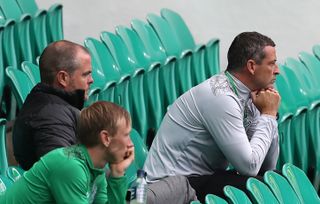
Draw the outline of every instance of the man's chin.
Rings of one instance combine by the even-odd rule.
[[[267,89],[270,88],[274,89],[274,84],[271,84],[266,87]]]
[[[89,99],[88,92],[85,92],[84,99],[86,101]]]

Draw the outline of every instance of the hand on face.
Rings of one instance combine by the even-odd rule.
[[[130,146],[126,152],[122,161],[115,163],[109,163],[109,165],[111,172],[111,176],[114,177],[119,177],[123,176],[126,169],[127,169],[134,159],[134,145]]]
[[[278,106],[279,108],[281,98],[278,92],[273,88],[268,88],[264,89],[258,90],[251,92],[251,96],[253,104],[255,105],[260,112],[261,114],[265,114],[269,115],[276,116],[276,115],[278,111]]]

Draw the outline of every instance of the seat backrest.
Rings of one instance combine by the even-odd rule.
[[[302,62],[297,59],[292,58],[288,58],[285,60],[285,64],[292,69],[295,74],[297,77],[300,83],[301,88],[307,93],[309,100],[313,101],[319,99],[320,94],[320,90],[316,81],[318,78],[316,79],[312,76],[310,72]]]
[[[157,35],[153,29],[150,25],[150,24],[144,22],[138,19],[133,19],[131,22],[131,26],[133,29],[138,35],[144,44],[145,47],[150,56],[153,61],[158,61],[163,64],[164,64],[167,58],[167,55],[165,50],[160,40]]]
[[[297,195],[301,203],[320,203],[320,199],[310,181],[304,172],[300,169],[292,164],[288,163],[284,165],[283,164],[282,173],[286,178],[287,179]]]
[[[118,81],[120,78],[120,71],[117,65],[113,64],[114,61],[109,51],[105,45],[100,41],[96,39],[89,37],[85,39],[84,43],[85,47],[89,50],[93,62],[92,65],[97,65],[93,67],[93,71],[92,71],[94,82],[95,83],[100,84],[98,85],[102,87],[109,81]]]
[[[310,72],[312,74],[310,74],[316,84],[316,87],[320,87],[320,80],[318,80],[320,75],[320,60],[315,56],[307,52],[303,52],[305,51],[299,53],[299,58],[301,61],[306,67]]]
[[[113,57],[114,61],[116,62],[120,69],[120,74],[123,75],[127,75],[134,76],[136,72],[136,71],[139,67],[136,61],[129,53],[128,49],[121,38],[117,35],[113,33],[105,31],[101,33],[100,38],[102,42],[106,45],[110,52]]]
[[[0,197],[2,193],[3,194],[13,183],[11,180],[3,175],[0,175]]]
[[[253,203],[266,204],[279,204],[278,200],[275,197],[271,191],[266,184],[263,183],[257,179],[252,177],[251,177],[247,180],[246,187],[247,189],[250,193]]]
[[[281,103],[279,109],[279,121],[282,122],[287,119],[288,116],[291,115],[295,114],[295,112],[297,109],[297,107],[295,103],[292,103],[293,100],[294,102],[294,96],[293,96],[289,86],[288,81],[285,75],[286,74],[280,74],[279,76],[278,74],[275,84],[275,86],[281,96]]]
[[[211,194],[207,194],[205,198],[205,204],[228,204],[227,201],[226,201],[222,198],[218,196]]]
[[[171,28],[174,32],[177,37],[178,41],[179,40],[181,48],[184,50],[189,49],[193,50],[194,49],[196,45],[193,37],[188,27],[182,17],[177,13],[169,9],[165,8],[164,8],[162,9],[161,10],[161,15],[169,24]]]
[[[23,175],[19,172],[18,168],[11,166],[7,168],[6,173],[7,177],[14,182],[18,181],[22,176]]]
[[[29,78],[34,86],[41,81],[40,76],[40,70],[38,66],[38,65],[33,64],[33,63],[28,61],[24,61],[21,66],[22,70],[26,73]]]
[[[137,177],[137,173],[136,173],[138,169],[142,169],[146,158],[148,153],[148,151],[146,146],[144,143],[142,138],[139,134],[135,129],[132,129],[131,134],[130,132],[130,137],[134,145],[135,149],[135,157],[134,162],[132,162],[126,171],[126,175],[128,180],[129,187],[131,186],[132,182],[134,182]]]
[[[6,18],[7,19],[13,19],[17,21],[19,21],[21,17],[22,13],[19,6],[16,1],[8,0],[0,0],[0,7],[2,11]]]
[[[6,75],[9,79],[9,84],[15,95],[18,105],[19,108],[21,108],[28,94],[29,94],[33,87],[33,85],[31,81],[27,75],[24,72],[12,67],[13,66],[10,66],[6,68]]]
[[[3,26],[5,24],[6,20],[5,16],[0,6],[0,26]]]
[[[136,62],[139,67],[143,67],[146,71],[148,68],[152,63],[151,57],[150,56],[147,52],[145,47],[142,41],[139,37],[137,33],[130,29],[126,27],[122,26],[117,26],[116,28],[116,32],[121,38],[125,44],[130,54],[130,56],[134,57]]]
[[[307,92],[305,91],[304,87],[301,83],[297,76],[295,72],[289,67],[285,65],[279,65],[279,68],[282,74],[287,78],[289,87],[290,87],[291,93],[294,95],[295,99],[293,102],[295,103],[296,107],[308,107],[308,106],[310,102],[308,98]]]
[[[63,7],[62,4],[54,4],[48,9],[47,20],[47,29],[48,37],[47,35],[48,42],[52,42],[64,39],[63,26],[62,11]]]
[[[277,199],[281,204],[288,203],[288,201],[293,204],[299,204],[300,202],[297,196],[297,195],[287,180],[282,176],[278,174],[273,171],[267,171],[264,175],[264,181],[269,187],[270,188]]]
[[[320,60],[320,44],[317,44],[313,46],[312,49],[314,55]]]
[[[4,67],[11,66],[17,67],[21,65],[18,63],[20,56],[20,55],[18,47],[18,43],[16,42],[15,33],[15,21],[7,21],[4,27],[2,36],[3,40],[2,44],[3,48],[3,54],[2,52],[3,59],[3,63]]]
[[[6,175],[6,170],[8,167],[7,155],[6,148],[6,119],[2,118],[0,120],[0,175]]]
[[[30,29],[31,16],[28,14],[23,14],[20,9],[16,1],[8,0],[0,0],[0,8],[4,14],[7,20],[6,27],[6,31],[4,37],[4,47],[5,53],[7,57],[5,58],[9,61],[4,66],[9,66],[20,67],[21,60],[27,60],[31,61],[33,59]],[[8,19],[12,19],[16,21],[8,24]],[[12,25],[12,24],[14,24],[14,29]]]
[[[241,190],[235,187],[228,185],[227,185],[223,188],[224,194],[225,194],[229,201],[229,203],[236,204],[250,204],[252,203],[246,194]]]
[[[38,7],[35,1],[33,0],[15,0],[17,3],[23,14],[24,13],[28,13],[32,15],[36,13],[38,11]]]
[[[133,128],[130,134],[130,137],[134,145],[135,149],[135,163],[137,164],[138,168],[143,168],[144,163],[146,159],[148,152],[148,150],[143,140],[142,136],[134,129]]]
[[[4,61],[3,54],[3,42],[2,44],[3,38],[3,33],[4,27],[0,25],[0,49],[1,47],[0,52],[0,103],[2,102],[2,98],[5,84],[5,76],[4,71],[5,69],[3,59]],[[1,21],[0,23],[1,25]]]
[[[157,34],[157,35],[161,42],[168,56],[172,55],[178,57],[180,56],[183,50],[180,46],[179,40],[177,38],[167,21],[166,21],[162,18],[161,17],[154,14],[147,14],[147,19],[151,26]]]

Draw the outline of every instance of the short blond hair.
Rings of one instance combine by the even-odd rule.
[[[92,147],[97,145],[100,143],[99,134],[102,130],[106,130],[111,135],[115,135],[118,130],[118,124],[120,120],[124,119],[127,125],[131,125],[131,121],[130,114],[125,109],[116,104],[110,102],[104,101],[100,101],[94,103],[81,111],[80,117],[78,125],[78,138],[80,143],[88,147]]]

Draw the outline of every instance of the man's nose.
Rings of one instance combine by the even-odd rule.
[[[131,147],[135,145],[133,143],[130,137],[128,144],[128,147]]]
[[[274,74],[276,75],[280,74],[280,70],[278,65],[277,64],[275,65]]]
[[[88,83],[91,84],[94,82],[92,75],[91,77],[90,75]]]

